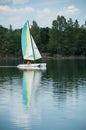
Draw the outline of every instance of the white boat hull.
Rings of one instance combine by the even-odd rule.
[[[25,64],[19,64],[17,67],[17,68],[22,69],[33,69],[42,70],[40,69],[45,70],[46,70],[46,63],[37,63],[33,64],[29,64],[31,65]]]

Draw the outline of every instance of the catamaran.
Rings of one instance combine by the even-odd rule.
[[[30,32],[29,24],[28,20],[24,25],[22,29],[21,40],[22,52],[23,58],[24,60],[35,61],[42,58],[42,57],[39,51],[33,38]],[[19,64],[17,67],[21,69],[46,69],[46,63],[35,63],[31,64]]]

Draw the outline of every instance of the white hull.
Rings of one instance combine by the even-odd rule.
[[[17,66],[17,68],[22,69],[33,69],[42,70],[46,70],[46,63],[37,63],[33,64],[29,64],[31,65],[25,64],[21,64]]]

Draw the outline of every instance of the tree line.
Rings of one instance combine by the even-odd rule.
[[[67,21],[66,18],[63,16],[57,16],[57,19],[53,20],[52,22],[52,26],[51,28],[47,27],[42,28],[38,26],[37,22],[35,21],[33,21],[31,26],[30,29],[32,35],[41,53],[48,53],[53,56],[54,55],[56,54],[64,56],[86,56],[86,20],[83,25],[79,25],[79,23],[77,19],[74,21],[70,17]],[[11,56],[16,57],[20,57],[22,56],[21,47],[21,29],[12,30],[12,25],[10,25],[9,29],[2,26],[0,26],[0,56],[2,57]]]

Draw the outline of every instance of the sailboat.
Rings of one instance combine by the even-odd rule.
[[[34,40],[30,32],[29,24],[28,20],[24,25],[22,29],[21,40],[22,51],[23,59],[26,60],[35,61],[42,58],[42,57],[40,53]],[[46,63],[35,63],[31,64],[19,64],[17,67],[21,69],[46,69]]]

